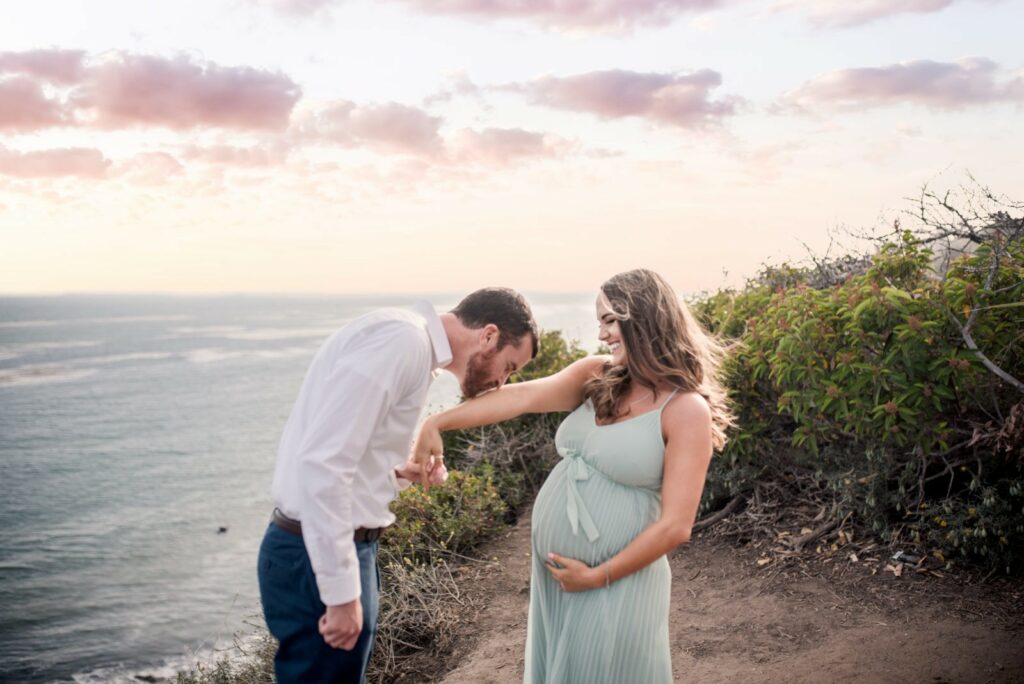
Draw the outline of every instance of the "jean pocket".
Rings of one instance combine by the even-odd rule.
[[[283,540],[279,541],[268,535],[261,546],[258,559],[258,572],[261,582],[266,581],[277,584],[295,585],[300,577],[304,577],[309,565],[309,560],[301,539],[297,539],[297,544],[291,540]]]

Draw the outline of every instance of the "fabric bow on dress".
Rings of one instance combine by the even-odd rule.
[[[578,530],[581,524],[589,541],[593,543],[600,535],[589,512],[586,508],[581,497],[576,482],[589,479],[591,466],[583,459],[578,449],[567,447],[558,447],[558,452],[560,456],[568,461],[567,480],[567,510],[568,518],[574,534],[578,534]]]

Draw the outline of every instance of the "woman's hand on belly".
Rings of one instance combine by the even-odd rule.
[[[605,587],[605,580],[599,568],[593,568],[578,560],[564,557],[554,553],[549,553],[545,563],[545,567],[564,592],[580,592]]]

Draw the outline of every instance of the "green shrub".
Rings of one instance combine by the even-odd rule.
[[[723,498],[751,489],[761,480],[786,478],[798,471],[827,482],[863,524],[885,539],[917,544],[941,558],[963,555],[1005,567],[1018,564],[1024,544],[1024,466],[1020,452],[992,447],[993,417],[1007,416],[1021,394],[982,365],[980,356],[968,348],[954,317],[964,320],[978,307],[971,333],[978,347],[1011,376],[1024,378],[1024,344],[1020,343],[1024,320],[1024,238],[1006,245],[1006,258],[993,270],[990,242],[955,260],[942,276],[932,270],[933,253],[910,231],[901,231],[866,262],[858,262],[841,281],[809,286],[819,269],[769,268],[739,292],[719,292],[694,303],[695,311],[710,329],[740,342],[724,369],[740,422],[723,455],[713,461],[702,511],[718,506]],[[987,424],[989,440],[979,438],[978,426]]]
[[[387,529],[383,541],[392,555],[411,561],[431,561],[440,555],[451,554],[464,555],[505,527],[508,508],[495,485],[493,469],[484,465],[475,472],[452,471],[445,483],[431,487],[428,495],[420,486],[410,487],[403,491],[391,507],[397,518],[395,523]]]

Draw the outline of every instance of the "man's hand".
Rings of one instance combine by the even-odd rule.
[[[425,491],[429,490],[434,469],[439,462],[443,469],[443,440],[439,429],[431,418],[427,418],[422,425],[416,440],[410,460],[418,466],[418,474]]]
[[[354,648],[362,630],[363,622],[362,602],[358,599],[345,604],[328,606],[325,614],[319,620],[319,631],[327,644],[334,648],[350,651]]]
[[[420,465],[415,461],[413,456],[410,456],[410,460],[404,464],[395,468],[395,472],[398,477],[414,482],[421,479],[420,475],[421,471]],[[428,482],[432,485],[437,485],[447,481],[448,473],[442,457],[435,457],[431,466],[428,477]]]

